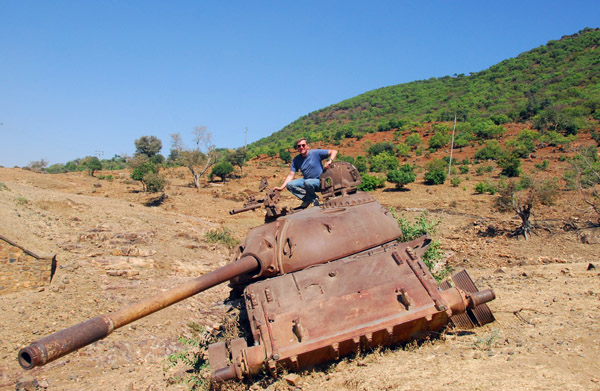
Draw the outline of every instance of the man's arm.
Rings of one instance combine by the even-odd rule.
[[[328,151],[329,152],[328,155],[329,157],[323,166],[324,169],[327,169],[331,164],[337,155],[338,151],[333,149]]]
[[[295,173],[294,171],[290,171],[286,177],[282,185],[278,187],[274,187],[274,190],[281,191],[283,190],[290,181],[294,179]]]

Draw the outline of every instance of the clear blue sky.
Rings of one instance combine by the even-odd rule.
[[[433,77],[481,71],[499,62],[587,27],[600,27],[600,0],[532,1],[326,1],[248,1],[172,1],[0,0],[0,166],[22,166],[42,158],[54,164],[94,154],[107,159],[116,154],[134,154],[134,140],[146,134],[162,139],[164,156],[169,154],[171,133],[179,132],[187,144],[191,144],[193,127],[207,125],[216,146],[234,148],[244,145],[244,131],[248,128],[248,143],[270,135],[301,116],[372,89]]]

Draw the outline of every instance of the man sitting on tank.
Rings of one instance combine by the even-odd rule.
[[[273,188],[275,190],[280,191],[286,188],[295,196],[303,201],[300,208],[304,209],[311,205],[319,205],[318,197],[315,192],[320,189],[320,177],[324,170],[330,166],[337,154],[337,150],[331,150],[317,149],[311,150],[305,138],[301,138],[296,142],[295,146],[299,153],[292,161],[291,168],[289,173],[281,186]],[[302,172],[303,178],[293,179],[298,170]],[[323,165],[322,159],[329,158]]]

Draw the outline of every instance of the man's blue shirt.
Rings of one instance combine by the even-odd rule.
[[[329,151],[322,149],[310,149],[306,157],[304,157],[300,154],[295,157],[292,162],[291,171],[294,172],[301,171],[304,179],[317,179],[321,176],[323,169],[321,162],[324,159],[329,156]]]

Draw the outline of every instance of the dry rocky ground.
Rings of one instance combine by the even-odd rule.
[[[246,166],[244,178],[210,184],[198,191],[190,187],[186,169],[172,169],[166,172],[169,181],[164,202],[156,207],[145,206],[151,196],[139,192],[140,185],[131,181],[127,172],[100,173],[114,176],[114,180],[101,180],[82,173],[48,175],[0,167],[0,233],[36,253],[57,253],[58,269],[51,283],[45,288],[0,296],[0,389],[14,390],[18,384],[49,390],[171,390],[188,389],[184,383],[173,381],[177,374],[167,365],[166,356],[184,350],[177,337],[189,335],[191,322],[216,329],[228,307],[222,303],[228,296],[228,286],[219,286],[115,331],[110,337],[40,368],[25,372],[17,365],[17,350],[34,340],[99,314],[109,312],[226,264],[230,257],[228,248],[205,241],[206,231],[225,226],[240,240],[248,229],[263,222],[261,210],[232,216],[226,212],[241,205],[247,194],[255,194],[260,177],[267,176],[271,185],[280,184],[288,169],[263,160]],[[408,185],[408,191],[379,190],[372,193],[384,205],[411,219],[428,209],[430,218],[442,221],[437,233],[450,266],[467,268],[480,289],[493,288],[498,298],[490,304],[497,321],[472,331],[449,330],[426,341],[346,359],[301,375],[292,385],[284,379],[261,378],[242,385],[227,385],[222,389],[285,390],[411,390],[415,389],[516,390],[599,390],[600,383],[600,231],[586,223],[590,219],[576,193],[564,192],[554,207],[534,210],[539,233],[527,241],[505,235],[519,224],[514,216],[493,211],[494,195],[474,195],[473,186],[480,178],[465,179],[460,185],[423,186],[421,173],[416,183]],[[285,192],[281,203],[294,206],[297,202]],[[568,220],[576,229],[563,229]],[[498,235],[485,235],[493,226]]]

